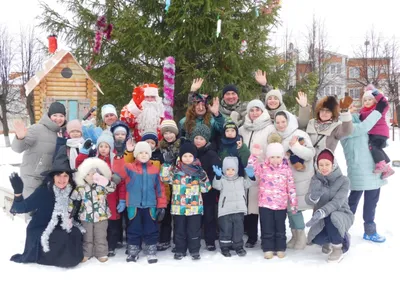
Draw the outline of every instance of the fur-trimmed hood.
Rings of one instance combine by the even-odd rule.
[[[98,172],[105,177],[110,180],[111,180],[112,172],[107,163],[104,161],[96,157],[92,157],[85,159],[82,164],[78,167],[78,170],[75,176],[75,181],[78,186],[84,186],[86,183],[84,179],[89,172],[93,169],[98,169]]]

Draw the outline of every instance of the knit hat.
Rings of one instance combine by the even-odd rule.
[[[143,141],[141,141],[137,143],[134,150],[134,155],[135,159],[137,157],[139,153],[144,152],[145,152],[149,155],[149,159],[152,155],[152,151],[150,146],[147,142]]]
[[[226,170],[229,168],[231,168],[235,170],[236,174],[238,174],[239,162],[237,157],[232,156],[228,156],[224,158],[222,167],[224,175],[225,173],[226,175]]]
[[[317,162],[318,164],[319,160],[323,159],[327,159],[328,160],[333,164],[334,160],[334,157],[331,151],[326,149],[322,151],[321,151],[317,158]]]
[[[65,107],[62,103],[58,102],[52,102],[48,110],[48,115],[49,117],[54,114],[58,114],[58,113],[63,115],[66,116],[66,111]]]
[[[120,131],[120,133],[123,129],[125,133],[126,131],[126,136],[127,140],[129,137],[129,133],[130,131],[128,125],[124,122],[119,120],[117,121],[116,121],[111,125],[110,130],[113,135],[118,131]]]
[[[194,141],[195,137],[198,136],[202,136],[206,141],[206,143],[208,143],[210,139],[211,135],[211,131],[209,127],[203,124],[198,124],[200,125],[196,125],[190,137],[191,141]]]
[[[265,111],[265,106],[262,102],[262,101],[258,99],[255,99],[248,102],[247,107],[247,115],[250,112],[251,108],[255,107],[259,108],[263,111]]]
[[[103,105],[101,109],[101,116],[103,121],[105,116],[107,114],[115,114],[113,115],[118,116],[116,109],[112,104],[105,104],[107,105]]]
[[[175,134],[176,135],[178,135],[179,131],[177,125],[174,120],[163,120],[160,125],[161,134],[163,135],[165,132],[169,131]]]
[[[279,89],[275,89],[271,90],[266,94],[265,101],[267,107],[267,101],[268,97],[273,96],[277,97],[279,100],[280,104],[282,104],[283,103],[282,94]]]
[[[101,143],[103,142],[108,144],[110,147],[110,156],[112,152],[113,154],[114,148],[114,140],[112,135],[110,131],[106,130],[102,132],[102,133],[97,140],[96,147],[98,148],[100,144]]]
[[[236,124],[232,119],[228,118],[225,123],[224,126],[224,134],[223,134],[225,137],[225,131],[230,128],[234,129],[236,132],[236,137],[238,134],[238,128]]]
[[[145,132],[142,136],[141,141],[152,140],[156,143],[157,146],[158,143],[158,137],[156,133],[154,132]]]
[[[114,134],[119,132],[123,132],[123,133],[127,134],[127,129],[125,127],[121,126],[116,126],[116,127],[113,131]]]
[[[67,132],[69,133],[73,131],[78,131],[82,133],[82,125],[80,121],[76,119],[68,122],[66,126]]]
[[[230,84],[226,85],[223,89],[222,96],[223,98],[224,96],[227,92],[232,91],[239,95],[239,90],[237,86],[236,88],[236,86],[232,84]]]
[[[194,157],[195,160],[197,157],[197,149],[193,143],[185,141],[187,142],[182,143],[180,148],[179,155],[180,160],[182,160],[182,156],[186,153],[191,153]]]
[[[266,154],[267,158],[274,156],[281,157],[283,158],[284,156],[284,149],[282,144],[280,143],[272,143],[267,145]]]
[[[371,90],[368,90],[364,92],[362,99],[364,101],[366,99],[371,98],[375,99],[375,97],[373,95]]]

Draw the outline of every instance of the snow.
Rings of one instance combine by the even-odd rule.
[[[397,184],[400,178],[400,169],[396,169],[396,174],[389,179],[389,184],[381,189],[381,199],[377,209],[376,218],[379,233],[386,235],[387,243],[377,244],[363,240],[362,202],[357,212],[356,220],[350,231],[352,237],[350,250],[340,264],[329,264],[325,261],[326,257],[317,245],[307,246],[304,251],[287,250],[287,258],[281,259],[264,260],[259,242],[255,249],[245,249],[249,252],[246,257],[237,257],[225,258],[218,252],[209,252],[202,247],[200,261],[192,261],[188,256],[181,261],[174,261],[171,251],[158,252],[159,263],[152,265],[147,264],[146,257],[142,255],[137,263],[126,263],[123,249],[117,250],[117,256],[102,264],[95,259],[68,270],[31,264],[19,264],[8,261],[13,254],[22,253],[24,247],[26,222],[21,218],[10,219],[5,213],[0,213],[0,268],[3,279],[0,283],[2,299],[9,293],[17,299],[40,294],[41,299],[69,299],[77,297],[89,299],[100,297],[104,299],[139,298],[181,299],[185,298],[200,299],[219,297],[239,299],[253,297],[269,299],[339,299],[373,299],[380,297],[387,299],[398,299],[397,284],[399,279],[390,273],[398,273],[400,262],[398,257],[400,248],[400,227],[396,221],[399,212],[398,205]],[[3,163],[11,163],[12,153],[0,147],[0,162],[1,186],[8,185],[8,176],[13,168]],[[386,152],[393,159],[400,159],[400,141],[391,142]],[[340,143],[336,153],[343,173],[347,172]],[[304,213],[306,221],[311,217],[311,211]]]

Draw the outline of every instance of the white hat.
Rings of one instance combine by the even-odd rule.
[[[265,101],[267,104],[267,100],[270,96],[274,96],[278,98],[281,105],[283,103],[282,94],[279,89],[273,89],[271,90],[266,94]]]
[[[137,157],[139,153],[144,152],[148,153],[150,158],[152,155],[152,151],[150,146],[147,142],[143,141],[141,141],[137,143],[134,150],[134,155],[135,159]]]
[[[256,107],[260,108],[263,111],[265,111],[265,106],[262,102],[262,101],[258,99],[253,99],[255,100],[251,100],[247,105],[247,112],[248,114],[251,109],[251,108]]]
[[[364,100],[365,99],[372,98],[376,99],[375,98],[373,95],[371,90],[368,90],[364,92],[362,99]]]
[[[104,116],[107,114],[113,114],[118,117],[118,115],[115,107],[111,104],[105,104],[107,105],[103,105],[101,109],[101,115],[103,120],[104,120]]]
[[[267,158],[274,156],[281,157],[283,158],[284,156],[284,149],[282,144],[280,143],[269,143],[266,150],[266,154]]]
[[[154,87],[148,87],[144,88],[144,94],[145,98],[146,96],[150,96],[159,97],[158,93],[158,89]]]

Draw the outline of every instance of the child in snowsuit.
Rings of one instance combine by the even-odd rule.
[[[239,165],[238,157],[228,157],[223,160],[223,167],[213,166],[214,171],[216,176],[213,181],[213,188],[220,191],[218,210],[219,238],[221,253],[226,257],[231,257],[230,249],[233,249],[240,256],[245,256],[246,252],[243,248],[244,220],[244,216],[247,212],[245,190],[255,183],[254,170],[252,167],[245,169],[250,179],[251,180],[245,179],[241,176],[238,175]]]
[[[311,227],[308,234],[308,242],[318,244],[322,246],[322,253],[329,254],[327,262],[339,262],[343,257],[343,253],[349,249],[350,242],[348,232],[354,221],[354,216],[348,205],[348,194],[350,186],[349,180],[346,176],[342,175],[341,171],[335,160],[333,152],[328,149],[324,149],[317,157],[316,166],[316,173],[312,179],[309,190],[305,197],[305,201],[310,205],[314,205],[314,213],[310,221],[306,223],[306,227]]]
[[[206,193],[211,189],[211,185],[206,174],[197,158],[197,151],[195,146],[189,142],[185,142],[180,148],[179,159],[175,166],[164,162],[160,175],[163,181],[173,185],[171,211],[174,221],[174,240],[176,248],[174,259],[181,260],[186,254],[187,248],[193,260],[200,260],[201,223],[202,225],[203,204],[202,193]]]
[[[227,156],[233,156],[238,158],[239,165],[238,174],[240,176],[244,176],[244,169],[248,162],[248,159],[250,155],[250,151],[247,146],[243,143],[242,138],[238,133],[238,128],[235,123],[231,119],[227,119],[224,125],[224,133],[220,143],[220,147],[218,155],[222,162]]]
[[[371,154],[374,160],[375,164],[375,168],[374,173],[382,173],[382,180],[394,174],[394,170],[389,166],[390,159],[384,151],[383,148],[386,147],[386,142],[389,137],[389,128],[386,122],[386,114],[389,108],[387,105],[382,114],[382,116],[375,125],[369,132],[369,143]],[[361,121],[365,120],[370,113],[375,109],[377,103],[381,101],[387,102],[387,99],[376,88],[371,85],[369,85],[364,93],[362,100],[363,100],[363,106],[360,111],[360,119]]]
[[[121,177],[126,183],[126,195],[127,201],[126,203],[129,222],[127,230],[128,253],[127,262],[137,262],[142,244],[142,240],[145,244],[145,251],[147,255],[147,259],[150,264],[157,262],[157,248],[158,230],[157,221],[162,221],[167,204],[165,196],[164,185],[160,182],[159,169],[150,162],[152,152],[149,144],[141,141],[136,144],[134,151],[135,162],[131,163],[125,163],[124,159],[116,159],[114,163],[113,171]]]
[[[107,163],[98,158],[88,158],[79,166],[75,178],[77,186],[70,196],[71,217],[75,218],[77,213],[86,232],[83,237],[84,262],[94,256],[101,262],[105,262],[108,260],[107,253],[108,255],[107,235],[108,219],[111,213],[107,203],[107,195],[115,191],[116,185],[111,179],[112,173]]]
[[[179,155],[179,151],[181,143],[180,139],[178,139],[178,135],[179,131],[175,121],[171,120],[163,120],[160,125],[160,130],[163,137],[159,144],[159,147],[162,154],[164,162],[171,164],[174,166]],[[166,188],[166,197],[168,194],[167,200],[168,204],[165,216],[163,220],[160,225],[160,229],[159,238],[157,246],[157,251],[162,251],[166,250],[171,247],[172,220],[171,211],[171,204],[172,186],[166,183],[165,190]]]
[[[282,144],[275,142],[271,137],[271,143],[267,145],[266,154],[266,161],[260,161],[259,158],[262,154],[261,145],[257,144],[253,144],[252,153],[249,159],[249,165],[254,167],[255,171],[255,175],[259,178],[259,208],[261,228],[262,249],[264,253],[264,258],[269,259],[273,258],[275,251],[279,258],[285,257],[286,245],[286,228],[285,224],[288,202],[294,215],[297,211],[297,200],[294,182],[292,172],[285,157],[284,149]]]

